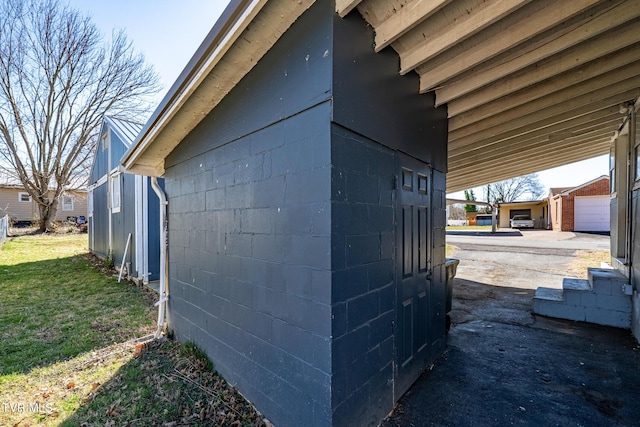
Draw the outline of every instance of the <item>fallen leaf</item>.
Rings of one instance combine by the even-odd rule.
[[[75,387],[75,383],[72,381],[71,381],[66,384],[67,389],[71,389]]]
[[[119,415],[121,411],[117,408],[116,404],[112,404],[114,405],[109,406],[105,412],[106,415],[109,416],[115,416]]]
[[[133,358],[138,358],[143,355],[144,349],[144,344],[137,344],[135,347],[135,352],[134,350]]]

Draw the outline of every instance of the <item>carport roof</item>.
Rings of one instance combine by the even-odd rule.
[[[360,14],[375,31],[375,51],[392,48],[400,57],[399,74],[414,72],[421,78],[415,94],[435,91],[437,105],[448,105],[449,133],[447,191],[452,192],[581,160],[608,153],[610,142],[623,123],[627,106],[640,97],[640,1],[552,0],[547,1],[423,0],[335,0],[338,15]],[[290,26],[315,0],[233,0],[230,4],[123,159],[125,166],[131,171],[153,175],[163,175],[165,157],[229,92]]]

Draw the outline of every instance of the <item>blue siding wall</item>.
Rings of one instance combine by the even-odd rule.
[[[93,252],[105,258],[108,254],[108,235],[109,231],[108,226],[108,215],[109,215],[107,202],[108,192],[107,193],[108,184],[106,183],[101,185],[93,190],[93,202],[94,206],[93,211],[93,227],[88,230],[94,235],[89,237],[89,241],[94,241],[94,246],[90,248]]]
[[[106,132],[107,124],[103,123],[100,134],[98,144],[97,143],[94,159],[94,161],[91,173],[90,183],[97,182],[101,177],[105,176],[108,172],[108,151],[104,149],[105,147],[103,143],[102,135]]]
[[[149,278],[150,281],[159,280],[160,274],[160,247],[159,214],[160,202],[151,185],[151,180],[149,179],[147,183],[148,205],[147,217],[148,219],[148,249],[147,247]],[[164,179],[158,179],[159,186],[164,189]],[[144,274],[145,272],[138,271],[140,274]]]
[[[112,230],[113,234],[112,245],[112,253],[115,265],[120,267],[123,261],[128,235],[131,234],[131,241],[123,262],[131,262],[133,271],[138,269],[135,263],[135,249],[136,245],[135,226],[135,176],[130,174],[120,174],[119,177],[121,181],[121,208],[120,212],[112,214]]]
[[[100,256],[105,257],[109,255],[109,215],[111,215],[112,227],[112,244],[111,251],[115,265],[121,267],[128,237],[131,232],[131,239],[124,262],[131,262],[133,276],[137,272],[140,279],[143,274],[150,273],[149,280],[157,280],[159,276],[160,237],[159,224],[159,201],[149,182],[147,183],[148,211],[142,214],[147,216],[147,231],[148,240],[146,249],[141,247],[146,242],[136,242],[135,214],[136,206],[136,202],[135,175],[127,174],[119,174],[121,185],[121,207],[120,212],[109,213],[109,193],[110,179],[100,186],[95,188],[93,192],[93,217],[89,229],[90,250]],[[116,168],[130,141],[123,141],[117,131],[110,130],[108,149],[103,150],[102,138],[97,148],[91,174],[91,183],[95,183],[109,174],[109,159],[111,159],[111,169]],[[139,247],[146,253],[148,260],[148,271],[142,271],[142,266],[136,265],[136,253]],[[102,130],[101,135],[105,133],[110,124],[105,120]],[[132,133],[136,125],[126,124],[128,131]],[[164,179],[158,179],[160,186],[164,186]]]

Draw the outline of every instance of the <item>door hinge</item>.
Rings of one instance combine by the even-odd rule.
[[[397,175],[394,175],[393,178],[393,183],[392,183],[394,191],[399,189],[399,179]]]
[[[395,334],[395,321],[393,320],[392,319],[391,324],[392,334]]]

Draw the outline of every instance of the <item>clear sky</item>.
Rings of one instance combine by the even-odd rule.
[[[108,40],[113,29],[124,29],[136,51],[142,53],[160,76],[163,89],[157,98],[159,102],[177,78],[228,4],[230,0],[68,0],[69,5],[89,16]],[[59,0],[64,4],[67,0]]]
[[[227,0],[68,0],[71,6],[91,16],[94,22],[108,39],[113,29],[123,28],[137,51],[142,53],[160,76],[163,89],[156,99],[158,103],[177,78],[230,1]],[[576,186],[608,173],[608,156],[601,156],[596,158],[540,172],[539,177],[542,184],[546,187],[565,187]],[[448,196],[455,198],[464,198],[463,193],[456,193]]]

